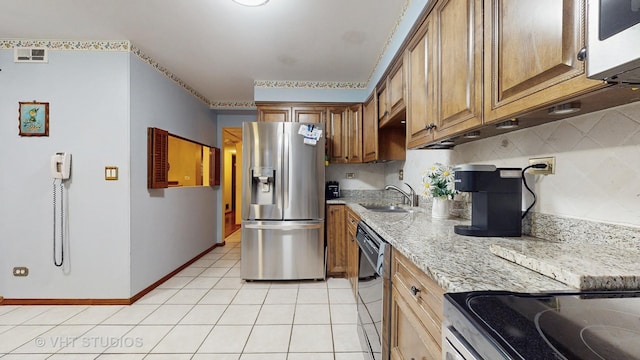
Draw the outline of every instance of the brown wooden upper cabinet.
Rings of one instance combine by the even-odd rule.
[[[436,102],[435,131],[434,137],[438,140],[482,124],[482,50],[483,42],[482,13],[482,0],[440,0],[436,5],[433,11],[435,18],[435,60],[436,64],[435,93]]]
[[[406,129],[404,125],[399,122],[380,128],[378,124],[377,111],[377,97],[373,93],[363,105],[362,130],[362,162],[370,162],[396,160],[406,160]]]
[[[405,68],[403,64],[403,59],[399,58],[392,66],[390,71],[383,84],[379,87],[377,92],[378,116],[379,126],[383,127],[389,124],[395,124],[401,120],[405,119],[406,78]]]
[[[316,123],[325,123],[326,107],[322,106],[301,104],[257,104],[258,116],[258,121],[267,122],[289,122]]]
[[[378,131],[377,106],[377,97],[372,93],[363,105],[363,117],[362,134],[363,162],[370,162],[378,159]]]
[[[407,148],[421,147],[436,140],[445,138],[482,124],[482,41],[483,37],[482,20],[482,0],[440,0],[427,17],[409,43],[405,53],[408,72],[407,119]]]
[[[485,123],[499,121],[544,105],[556,102],[605,86],[605,82],[586,79],[585,74],[585,63],[577,60],[577,54],[585,45],[585,0],[544,0],[530,1],[484,0],[485,56],[485,77],[484,81],[485,101]]]
[[[407,72],[407,148],[418,148],[502,121],[562,102],[607,86],[605,82],[586,79],[585,64],[577,59],[577,54],[585,45],[585,0],[548,0],[534,1],[482,0],[437,0],[406,46],[404,56],[405,65]],[[543,121],[554,121],[550,118]]]
[[[329,161],[332,163],[362,163],[362,104],[355,104],[348,106],[336,106],[327,108],[327,139],[329,142]]]
[[[325,124],[326,112],[326,107],[322,106],[293,106],[292,109],[292,122],[309,123],[316,123]]]
[[[362,128],[363,120],[363,104],[355,104],[348,107],[347,112],[347,120],[346,139],[348,150],[348,163],[362,163],[362,151],[363,141],[362,136],[363,132]]]
[[[434,24],[433,20],[435,16],[431,15],[426,18],[408,45],[405,55],[405,62],[408,74],[408,94],[406,111],[407,115],[406,123],[407,129],[407,148],[415,148],[433,141],[434,136],[435,116],[435,58],[434,53],[435,49]]]
[[[258,121],[263,122],[287,122],[291,121],[291,106],[287,105],[257,105],[258,113]]]

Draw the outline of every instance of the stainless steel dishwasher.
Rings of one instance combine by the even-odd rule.
[[[359,254],[358,289],[357,296],[358,332],[363,351],[373,360],[386,360],[390,358],[389,348],[390,332],[390,296],[391,246],[365,223],[361,220],[358,224],[356,238],[360,249]]]

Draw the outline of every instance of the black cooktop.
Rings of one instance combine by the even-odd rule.
[[[597,292],[538,294],[529,294],[502,292],[478,292],[446,294],[459,310],[497,346],[514,359],[621,360],[633,359],[640,360],[640,291],[632,292]]]

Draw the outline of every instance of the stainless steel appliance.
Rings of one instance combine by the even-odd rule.
[[[623,360],[640,360],[640,292],[592,292],[529,294],[506,292],[480,291],[473,292],[445,294],[443,330],[443,359],[483,359],[487,360],[520,359]]]
[[[390,358],[389,350],[390,332],[390,295],[391,247],[362,220],[358,225],[356,237],[359,247],[359,261],[357,303],[358,323],[358,332],[363,351],[368,355],[369,359],[377,360]],[[383,327],[383,322],[388,325]]]
[[[632,84],[640,84],[640,33],[640,0],[588,0],[587,74],[589,78]]]
[[[521,168],[498,168],[493,165],[468,165],[455,166],[455,186],[456,190],[472,193],[472,210],[471,225],[454,225],[455,234],[474,236],[521,236],[522,199]]]
[[[241,278],[249,280],[325,279],[324,214],[324,147],[325,139],[316,135],[324,128],[319,124],[285,123],[243,123],[243,173],[241,261]]]

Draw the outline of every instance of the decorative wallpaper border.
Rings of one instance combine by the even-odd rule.
[[[210,100],[190,86],[174,74],[164,67],[126,40],[112,41],[77,41],[55,40],[22,40],[18,39],[12,40],[0,40],[0,49],[12,49],[18,47],[33,47],[46,48],[50,50],[77,51],[109,51],[130,52],[154,68],[166,77],[173,81],[193,96],[210,106],[212,104]]]
[[[319,81],[290,81],[268,80],[254,80],[254,86],[260,88],[275,88],[298,89],[302,88],[307,89],[354,89],[358,90],[367,88],[367,82],[341,82]]]
[[[209,104],[211,109],[234,109],[238,110],[239,109],[254,110],[257,108],[255,102],[251,101],[242,102],[240,101],[213,101]]]
[[[129,51],[181,87],[190,94],[206,104],[212,109],[256,109],[255,102],[233,101],[214,101],[210,100],[149,56],[145,54],[128,40],[110,41],[76,41],[54,40],[0,40],[0,49],[11,49],[17,47],[42,47],[52,50],[116,51]],[[366,89],[389,46],[400,24],[404,18],[411,0],[405,0],[402,11],[386,41],[366,82],[342,82],[320,81],[291,81],[269,80],[254,80],[254,87],[263,88],[306,89],[353,90],[362,90]]]
[[[118,51],[127,52],[131,50],[131,42],[126,40],[108,41],[79,41],[57,40],[23,40],[19,39],[7,40],[0,39],[0,49],[12,49],[18,47],[33,47],[46,48],[52,50],[64,50],[73,51],[77,50],[86,51]]]
[[[149,56],[143,53],[140,49],[133,45],[131,47],[131,52],[139,58],[158,71],[166,77],[173,81],[193,96],[210,106],[211,106],[211,101],[192,87],[178,77],[167,69]]]

